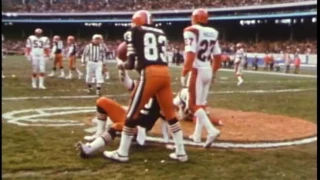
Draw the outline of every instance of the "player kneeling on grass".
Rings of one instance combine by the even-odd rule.
[[[111,142],[115,137],[117,131],[122,131],[123,126],[126,118],[126,110],[119,104],[106,97],[102,97],[97,100],[97,129],[96,133],[92,136],[86,136],[84,140],[92,141],[94,142],[84,144],[79,142],[77,146],[80,151],[80,157],[86,157],[92,154],[98,150]],[[141,111],[140,110],[139,118],[137,121],[137,132],[136,136],[138,144],[143,145],[145,141],[146,137],[146,133],[151,130],[155,123],[159,118],[164,119],[160,112],[160,108],[158,103],[156,97],[152,97],[149,101]],[[129,91],[133,90],[136,84],[128,75],[127,71],[119,71],[120,78],[124,85]],[[168,127],[167,122],[163,120],[162,127],[162,131],[165,142],[169,142],[169,138]],[[107,117],[109,117],[114,124],[112,125],[110,129],[105,130],[106,126]],[[171,147],[168,144],[167,147]]]

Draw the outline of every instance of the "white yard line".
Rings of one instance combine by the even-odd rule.
[[[96,110],[94,106],[86,106],[82,107],[54,107],[48,108],[30,109],[18,110],[5,113],[2,116],[2,118],[6,119],[7,123],[11,123],[20,126],[24,127],[28,126],[49,127],[55,127],[78,126],[84,126],[84,123],[79,122],[72,120],[46,119],[46,117],[53,117],[61,115],[75,114],[84,113],[95,112]],[[311,137],[295,140],[272,142],[214,142],[211,147],[222,148],[242,148],[246,149],[267,148],[273,148],[289,146],[305,144],[314,142],[318,141],[316,135],[315,137]],[[185,139],[183,143],[190,146],[203,147],[204,142],[200,143],[196,143],[189,140]],[[147,141],[159,143],[164,143],[163,138],[157,137],[152,137],[148,136]],[[91,127],[83,129],[86,133],[94,133],[96,128],[97,127]],[[25,115],[21,115],[21,113],[27,113],[36,112],[39,114]],[[46,122],[45,124],[40,122]],[[169,142],[173,143],[172,141]]]
[[[270,75],[283,76],[292,77],[296,77],[313,78],[317,78],[317,75],[298,74],[289,74],[278,72],[270,72],[260,71],[256,71],[244,70],[244,73],[253,74],[257,74]],[[234,70],[232,69],[219,69],[219,71],[230,72],[234,72]],[[183,68],[180,66],[175,66],[171,65],[170,67],[175,68]]]
[[[246,90],[240,91],[242,90],[236,91],[212,91],[208,93],[211,94],[234,94],[238,93],[241,94],[246,93],[244,94],[253,93],[275,93],[294,92],[312,91],[316,91],[318,89],[314,88],[307,88],[303,89],[291,89],[271,90]],[[95,95],[80,95],[76,96],[45,96],[25,97],[2,97],[2,100],[5,101],[11,101],[28,100],[32,100],[43,99],[41,100],[48,99],[84,99],[97,98],[97,96]],[[130,96],[129,92],[125,94],[121,94],[115,95],[117,94],[105,95],[108,97],[123,97]]]

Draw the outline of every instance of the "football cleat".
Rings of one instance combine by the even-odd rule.
[[[90,155],[86,154],[85,150],[86,151],[89,147],[81,142],[78,142],[76,145],[76,149],[78,152],[80,157],[83,158],[88,158],[89,156]]]
[[[172,153],[168,156],[173,160],[180,161],[180,162],[184,162],[188,161],[188,157],[185,153],[185,155],[177,155],[176,153]]]
[[[127,162],[129,161],[129,157],[127,156],[121,156],[117,151],[117,150],[113,151],[105,151],[103,152],[103,156],[108,159],[114,160],[120,162]]]
[[[206,141],[204,145],[204,148],[209,148],[217,137],[219,137],[220,133],[220,132],[218,129],[214,134],[208,135]]]

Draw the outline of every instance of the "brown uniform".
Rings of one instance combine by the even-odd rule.
[[[52,52],[55,54],[54,63],[54,68],[59,67],[59,68],[63,68],[63,58],[62,54],[63,46],[63,42],[61,41],[56,41],[58,42],[54,42],[54,46],[56,47],[55,52]]]
[[[132,94],[127,115],[127,120],[137,119],[140,111],[149,100],[155,95],[163,112],[167,120],[175,119],[175,114],[173,104],[172,105],[173,94],[171,86],[171,78],[169,69],[167,63],[167,57],[166,53],[167,45],[167,39],[163,31],[164,30],[149,26],[136,26],[131,28],[124,34],[124,38],[127,44],[127,52],[128,60],[126,65],[126,69],[131,69],[136,68],[140,75],[139,81]]]
[[[71,51],[69,55],[69,69],[75,69],[76,54],[77,50],[77,45],[74,43],[70,45],[69,48],[70,48],[69,51]]]

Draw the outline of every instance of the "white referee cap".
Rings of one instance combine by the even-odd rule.
[[[102,39],[102,36],[99,34],[94,34],[92,37],[92,39]]]

